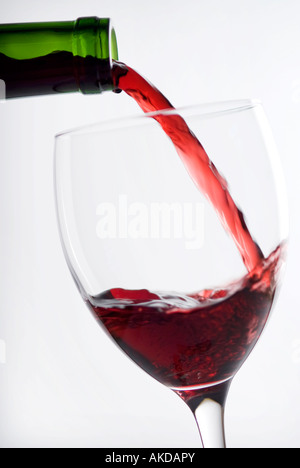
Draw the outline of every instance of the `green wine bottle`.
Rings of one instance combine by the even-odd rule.
[[[39,23],[9,24],[0,25],[0,92],[5,89],[5,98],[12,98],[73,92],[81,92],[85,94],[93,94],[114,89],[112,74],[112,61],[118,59],[117,43],[115,33],[109,18],[83,17],[75,21]]]

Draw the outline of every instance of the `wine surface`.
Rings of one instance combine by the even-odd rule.
[[[96,297],[90,297],[88,303],[95,315],[118,345],[145,371],[167,386],[175,388],[212,384],[232,377],[247,357],[257,341],[268,318],[273,302],[281,252],[281,246],[242,280],[225,289],[209,290],[180,297],[174,293],[152,293],[146,290],[136,290],[113,289],[103,293]]]

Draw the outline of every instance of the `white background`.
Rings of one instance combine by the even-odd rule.
[[[6,357],[0,340],[0,447],[92,446],[102,447],[195,447],[200,444],[192,415],[178,398],[128,362],[100,331],[86,309],[74,286],[62,254],[56,226],[52,175],[54,134],[67,128],[119,116],[138,113],[135,103],[125,96],[107,93],[99,97],[67,96],[18,100],[0,104],[0,127],[1,131],[0,186],[0,266],[1,282],[0,339],[6,342]],[[120,58],[152,81],[177,106],[218,100],[260,98],[273,129],[287,183],[290,211],[290,249],[285,281],[270,323],[255,350],[235,379],[228,398],[226,413],[227,443],[231,448],[246,447],[300,447],[300,418],[299,395],[300,387],[299,246],[300,230],[299,209],[300,193],[299,180],[300,166],[299,139],[300,113],[300,5],[299,0],[98,0],[1,1],[1,22],[72,20],[80,16],[94,15],[112,18],[117,32]]]

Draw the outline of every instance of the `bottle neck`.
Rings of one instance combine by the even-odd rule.
[[[74,70],[79,89],[84,94],[95,94],[114,89],[114,85],[112,75],[112,60],[118,60],[118,55],[116,37],[114,30],[111,25],[111,19],[105,18],[89,17],[91,18],[80,18],[75,22],[73,35],[72,50],[75,65]]]
[[[35,23],[12,25],[0,25],[0,80],[5,81],[6,91],[6,98],[15,97],[74,92],[81,92],[85,94],[93,94],[114,89],[112,74],[112,61],[118,58],[116,37],[110,19],[104,18],[90,17],[88,18],[80,18],[74,22],[42,23]]]

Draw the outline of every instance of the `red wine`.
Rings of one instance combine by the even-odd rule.
[[[102,323],[109,334],[128,356],[149,374],[165,385],[177,389],[202,385],[207,385],[226,380],[232,377],[247,357],[257,341],[267,321],[273,302],[282,247],[278,247],[267,260],[262,261],[253,271],[238,282],[225,289],[209,290],[185,296],[168,293],[152,293],[146,290],[133,290],[112,289],[103,293],[96,297],[90,297],[88,303],[98,320]]]
[[[175,111],[167,114],[160,113],[149,115],[157,120],[165,133],[169,136],[191,177],[201,192],[210,200],[226,230],[235,241],[248,272],[247,276],[226,288],[199,292],[194,294],[182,295],[174,293],[161,293],[144,290],[126,290],[119,288],[112,289],[94,297],[88,297],[87,302],[98,319],[118,345],[144,370],[165,385],[183,392],[181,396],[187,400],[193,388],[206,387],[230,380],[249,354],[261,334],[270,312],[273,303],[282,249],[281,245],[266,259],[250,234],[241,211],[236,205],[229,192],[227,183],[209,158],[202,145],[188,127],[185,121]],[[151,112],[166,109],[174,109],[167,99],[153,86],[132,69],[116,61],[113,70],[115,88],[122,90],[135,99],[144,112]]]
[[[230,194],[226,180],[222,177],[213,163],[208,156],[202,145],[191,131],[182,117],[176,113],[166,115],[160,114],[152,117],[158,121],[163,130],[170,138],[174,145],[188,172],[201,193],[205,195],[211,202],[227,232],[232,236],[241,255],[247,270],[251,271],[263,259],[263,255],[259,247],[253,239],[248,229],[242,212],[236,205]],[[115,89],[119,88],[135,99],[144,112],[153,112],[168,109],[175,110],[168,100],[152,85],[131,68],[119,62],[114,62],[113,74],[115,81]]]
[[[111,81],[110,64],[108,59],[100,59],[90,56],[85,57],[75,56],[72,53],[64,51],[58,51],[44,56],[20,60],[8,57],[0,52],[0,62],[1,78],[5,81],[6,87],[6,97],[11,98],[58,93],[75,92],[81,88],[90,92],[94,89],[111,89]],[[97,69],[97,81],[94,77]]]

